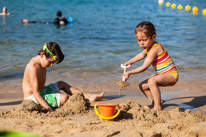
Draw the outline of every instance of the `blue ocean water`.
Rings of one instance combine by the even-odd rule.
[[[180,73],[184,74],[188,74],[199,77],[205,76],[206,72],[206,53],[206,16],[202,16],[202,9],[206,8],[206,4],[205,0],[180,0],[168,0],[164,2],[168,2],[185,5],[196,6],[199,8],[199,14],[194,14],[191,12],[182,11],[168,7],[158,5],[158,0],[43,0],[5,0],[0,0],[0,7],[6,6],[11,15],[6,17],[0,16],[0,79],[11,77],[22,77],[25,66],[28,62],[46,42],[55,41],[61,46],[66,59],[60,64],[49,69],[50,72],[54,71],[59,73],[63,73],[67,72],[73,74],[89,73],[100,75],[109,74],[120,77],[121,73],[120,64],[125,62],[142,50],[138,45],[134,34],[135,26],[140,22],[145,20],[150,21],[156,26],[157,34],[157,41],[163,44],[175,62]],[[21,20],[25,18],[29,20],[42,21],[47,21],[52,22],[56,16],[58,10],[63,11],[63,16],[67,17],[72,16],[74,20],[73,23],[63,27],[58,27],[53,24],[32,24],[22,25]],[[132,65],[135,67],[140,66],[142,62]],[[152,67],[146,72],[153,73]]]

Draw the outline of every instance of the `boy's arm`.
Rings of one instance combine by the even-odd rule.
[[[125,66],[130,65],[145,58],[146,56],[146,54],[144,50],[143,51],[139,53],[131,59],[125,63],[124,64]]]
[[[41,96],[39,92],[39,87],[37,75],[37,69],[33,68],[32,67],[30,72],[32,73],[29,73],[29,77],[32,88],[32,91],[34,96],[37,101],[41,106],[49,111],[53,111],[52,110],[51,108]]]

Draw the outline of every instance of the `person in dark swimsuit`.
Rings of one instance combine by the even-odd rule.
[[[56,15],[58,16],[54,19],[54,24],[59,25],[65,25],[69,23],[66,18],[62,16],[62,12],[60,11],[58,11]]]

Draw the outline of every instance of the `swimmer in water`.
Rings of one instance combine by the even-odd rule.
[[[2,9],[2,13],[0,13],[0,15],[6,16],[11,14],[7,12],[7,8],[4,6]]]
[[[45,24],[49,24],[50,22],[37,21],[29,21],[28,19],[24,19],[20,22],[22,22],[22,24],[26,24],[31,23],[35,24],[36,23]]]
[[[57,15],[57,16],[54,21],[54,24],[59,25],[65,25],[69,23],[66,18],[62,16],[62,12],[60,11],[58,11],[56,15]]]

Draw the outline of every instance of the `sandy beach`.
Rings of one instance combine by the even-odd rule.
[[[105,96],[102,101],[95,102],[96,104],[105,103],[120,104],[121,107],[119,116],[111,121],[106,121],[101,119],[95,114],[94,107],[94,103],[90,103],[80,94],[71,96],[65,105],[50,113],[45,113],[35,108],[33,102],[22,102],[21,82],[22,82],[21,78],[17,78],[17,79],[1,81],[0,96],[0,130],[6,130],[19,131],[28,133],[37,134],[46,137],[63,137],[72,136],[77,137],[82,136],[109,137],[113,136],[122,137],[151,137],[179,137],[177,136],[186,137],[203,137],[206,133],[206,107],[205,103],[206,97],[205,95],[206,91],[206,80],[196,81],[180,81],[174,87],[162,88],[162,102],[163,110],[155,112],[150,110],[144,110],[143,106],[150,103],[139,90],[134,81],[131,81],[131,85],[125,89],[122,89],[121,96],[118,95],[118,87],[116,84],[117,81],[109,81],[97,84],[96,85],[92,82],[88,82],[87,84],[74,81],[71,83],[78,88],[87,92],[98,93],[105,91]],[[46,81],[49,83],[54,81]]]
[[[39,0],[26,0],[20,1],[2,0],[0,3],[1,8],[6,6],[10,15],[0,17],[0,62],[0,137],[2,136],[1,131],[13,131],[22,132],[30,134],[36,134],[42,137],[206,137],[206,61],[204,61],[206,57],[206,42],[205,38],[206,32],[206,18],[202,14],[202,10],[206,8],[206,3],[204,0],[194,1],[167,1],[177,5],[198,7],[200,13],[194,14],[192,10],[189,11],[174,9],[165,5],[159,6],[157,0],[151,0],[146,2],[142,0],[120,0],[116,1],[104,0],[100,1],[94,0],[69,0],[71,1],[49,0],[45,1]],[[126,81],[131,83],[127,88],[123,88],[119,97],[119,87],[117,83],[124,72],[120,66],[142,51],[142,49],[138,44],[135,34],[135,26],[143,21],[150,21],[155,25],[157,37],[156,41],[162,44],[174,61],[179,73],[179,79],[176,85],[169,87],[161,87],[162,111],[153,111],[143,109],[144,105],[151,104],[139,89],[138,84],[143,80],[156,73],[151,66],[143,72],[132,76]],[[65,105],[48,114],[31,101],[23,101],[22,84],[22,80],[25,67],[31,58],[37,55],[37,53],[44,44],[51,41],[55,41],[60,45],[65,57],[63,62],[47,69],[46,85],[62,80],[84,92],[94,93],[97,94],[102,92],[106,93],[102,101],[90,103],[81,94],[71,95]],[[95,104],[107,103],[120,105],[120,114],[114,119],[110,121],[102,120],[96,114],[94,108]],[[60,9],[64,18],[73,17],[73,22],[66,25],[57,25],[53,24],[56,14]],[[143,60],[133,64],[131,69],[136,68],[143,64]],[[22,24],[22,19],[27,19],[38,23],[34,23]],[[47,24],[41,22],[51,22]]]

